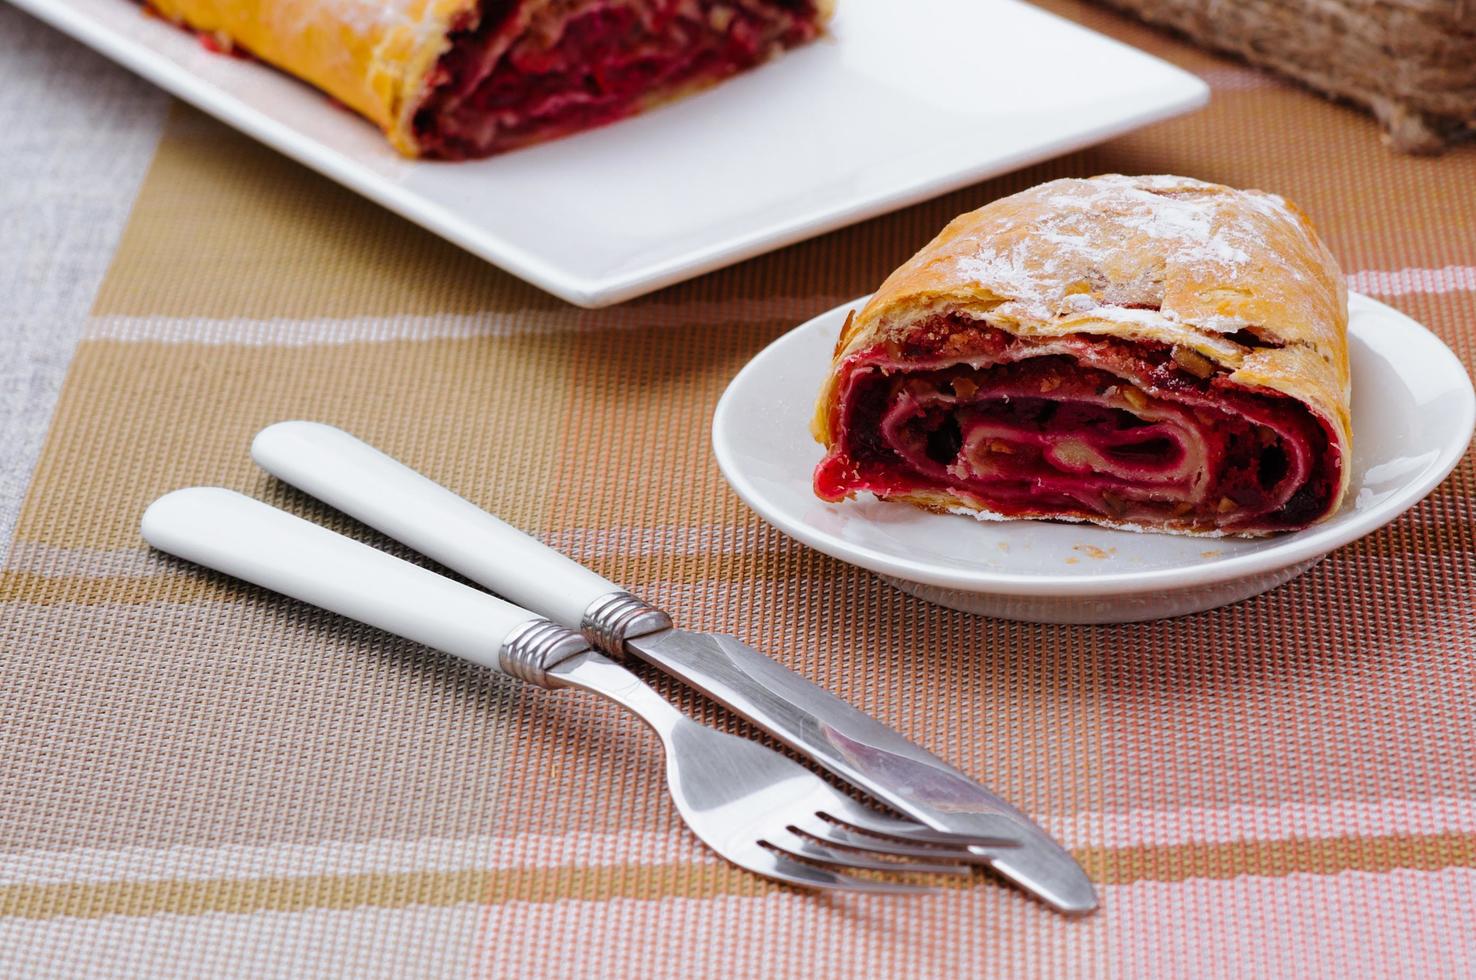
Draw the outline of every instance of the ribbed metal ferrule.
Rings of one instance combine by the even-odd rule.
[[[590,604],[581,623],[581,631],[591,644],[605,652],[618,657],[624,654],[624,644],[626,639],[672,628],[672,621],[665,612],[624,591],[617,591],[600,597]]]
[[[541,687],[550,687],[547,676],[548,669],[577,654],[590,650],[590,643],[578,633],[544,619],[536,619],[516,628],[505,640],[499,652],[499,664],[507,674]]]

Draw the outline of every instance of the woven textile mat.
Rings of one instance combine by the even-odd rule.
[[[1205,112],[811,241],[608,311],[567,307],[189,110],[174,111],[78,348],[0,582],[0,973],[457,975],[967,975],[1470,974],[1476,962],[1476,467],[1469,455],[1440,489],[1392,526],[1338,552],[1290,585],[1228,608],[1168,622],[1110,627],[1035,626],[978,618],[928,605],[770,531],[726,489],[710,456],[709,415],[727,380],[762,346],[800,321],[870,289],[956,213],[1051,177],[1164,171],[1285,193],[1312,214],[1358,288],[1408,311],[1476,366],[1476,147],[1427,161],[1389,154],[1367,118],[1097,10],[1062,2],[1052,8],[1183,64],[1215,85]],[[248,459],[249,438],[266,423],[296,416],[340,424],[699,627],[736,633],[996,787],[1060,835],[1102,887],[1103,910],[1074,922],[988,880],[919,899],[818,896],[774,885],[716,861],[686,833],[666,798],[656,745],[634,719],[589,697],[535,690],[148,551],[136,530],[146,503],[179,485],[232,486],[376,543],[385,542],[264,476]],[[732,720],[667,687],[702,717],[732,728]]]

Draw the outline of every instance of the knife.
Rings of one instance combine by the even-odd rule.
[[[321,423],[288,420],[259,432],[251,447],[254,460],[273,475],[488,588],[560,624],[581,630],[591,642],[612,655],[634,654],[707,695],[854,786],[947,836],[1016,840],[1017,846],[972,848],[995,871],[1061,912],[1081,913],[1096,908],[1097,900],[1091,881],[1069,853],[1025,815],[985,787],[890,728],[733,637],[677,630],[668,615],[346,432]]]

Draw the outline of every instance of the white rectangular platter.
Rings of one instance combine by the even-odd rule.
[[[710,90],[604,128],[477,162],[408,161],[394,153],[374,126],[334,106],[322,93],[260,63],[211,54],[192,35],[146,15],[132,0],[10,0],[15,4],[224,122],[521,278],[582,307],[609,305],[811,236],[1194,109],[1207,102],[1208,88],[1192,74],[1016,0],[840,0],[830,36]]]

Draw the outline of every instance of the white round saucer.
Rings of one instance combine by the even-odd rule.
[[[731,382],[714,412],[713,439],[718,465],[738,495],[774,526],[821,552],[870,570],[909,593],[952,608],[1010,619],[1058,623],[1128,622],[1176,616],[1238,601],[1279,585],[1311,567],[1329,552],[1386,524],[1426,496],[1462,458],[1476,422],[1476,394],[1460,361],[1436,336],[1399,311],[1362,295],[1349,296],[1354,434],[1350,492],[1339,514],[1305,531],[1263,539],[1207,538],[1120,531],[1088,525],[1043,521],[982,521],[864,497],[832,504],[814,497],[810,476],[823,451],[808,432],[813,407],[844,317],[866,298],[840,306],[794,329],[758,354]]]

